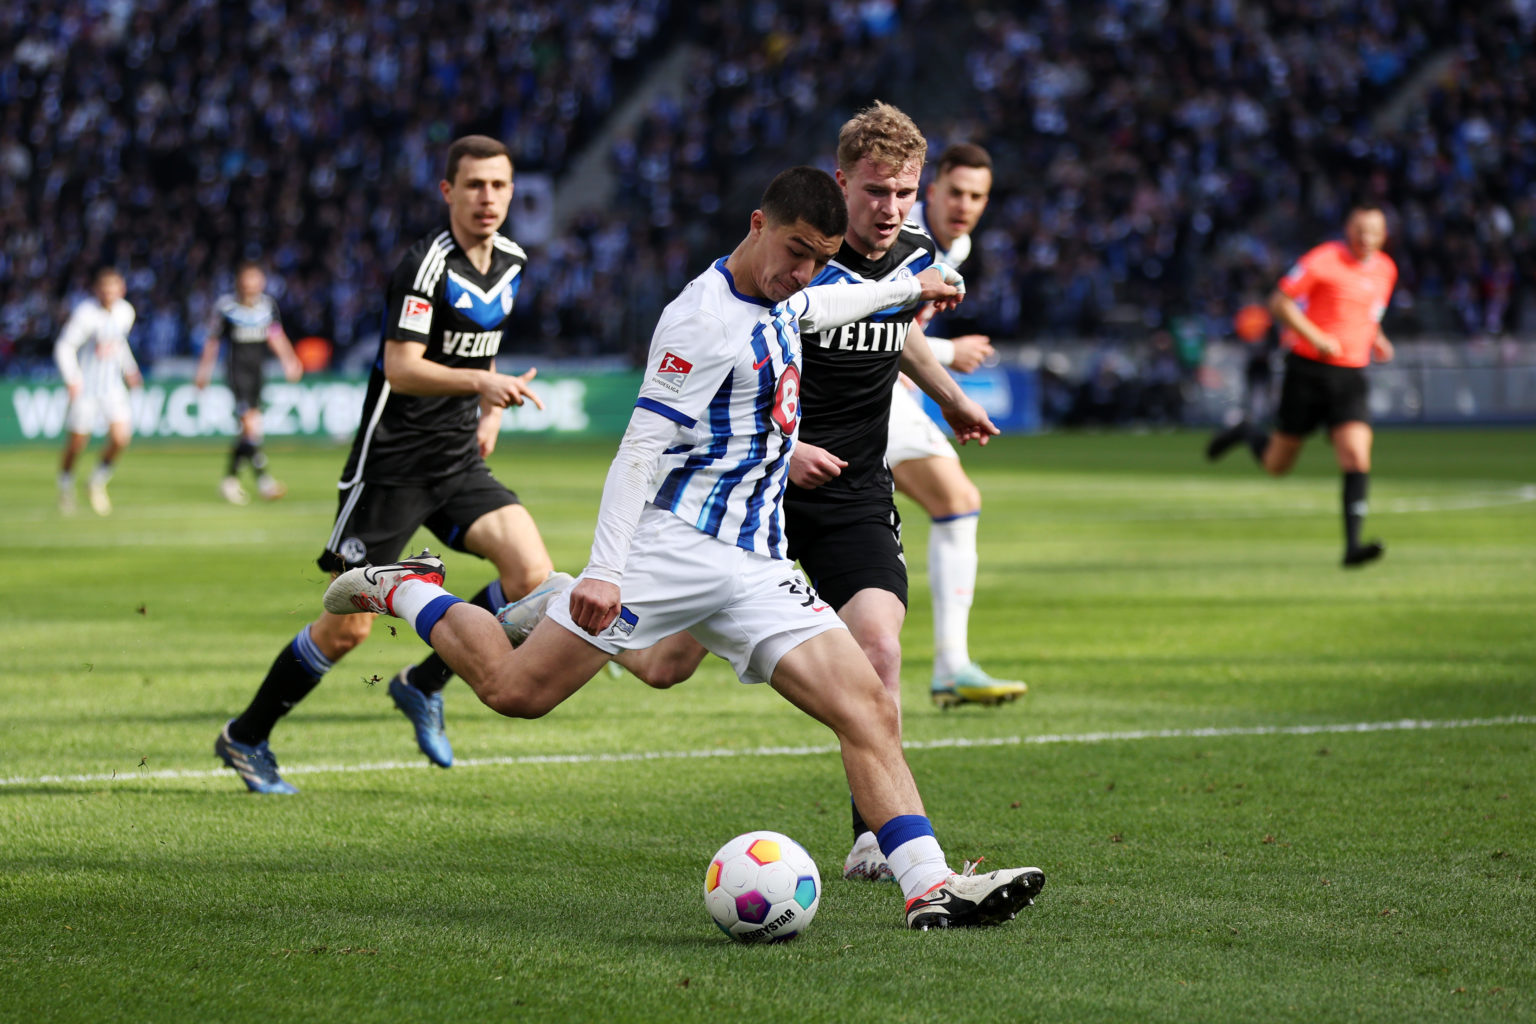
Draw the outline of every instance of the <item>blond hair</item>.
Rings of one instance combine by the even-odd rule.
[[[920,169],[926,157],[927,141],[913,121],[896,107],[878,100],[845,123],[840,131],[837,152],[837,165],[846,174],[861,160],[867,158],[880,167],[891,170],[904,170],[915,161]]]

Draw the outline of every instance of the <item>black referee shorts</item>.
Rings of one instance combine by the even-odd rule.
[[[1285,371],[1276,418],[1276,429],[1283,434],[1304,437],[1321,425],[1330,430],[1346,422],[1369,422],[1368,383],[1364,369],[1327,364],[1288,353],[1285,360]]]
[[[840,609],[860,590],[875,588],[894,593],[906,606],[908,598],[908,581],[900,534],[900,517],[893,503],[889,502],[784,502],[789,557],[799,562],[817,592],[835,609]]]
[[[333,573],[364,564],[383,564],[396,561],[418,527],[425,526],[447,547],[462,551],[467,530],[483,515],[519,502],[517,495],[495,479],[483,464],[428,486],[400,486],[361,481],[340,492],[338,515],[326,549],[316,561],[323,570]]]

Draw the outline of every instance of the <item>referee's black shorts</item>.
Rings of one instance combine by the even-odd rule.
[[[1285,360],[1285,371],[1276,418],[1276,428],[1280,433],[1304,437],[1320,426],[1332,429],[1346,422],[1369,422],[1368,384],[1364,368],[1336,366],[1288,353]]]
[[[858,591],[873,588],[893,592],[906,606],[908,597],[907,575],[900,533],[900,517],[892,501],[824,502],[786,501],[784,505],[789,558],[798,561],[815,589],[834,609],[841,609]]]
[[[326,549],[317,560],[322,570],[333,573],[364,564],[378,565],[396,561],[418,527],[426,526],[447,547],[464,552],[464,537],[475,521],[485,514],[520,503],[516,494],[497,481],[483,463],[456,475],[424,486],[402,486],[360,481],[340,492],[338,515]]]

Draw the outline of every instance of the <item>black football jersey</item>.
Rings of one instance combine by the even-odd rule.
[[[816,488],[803,490],[790,485],[785,498],[790,501],[890,500],[893,482],[885,460],[891,403],[905,341],[921,303],[881,310],[865,319],[831,330],[803,335],[802,416],[799,439],[825,449],[849,463],[840,476]],[[878,259],[866,259],[845,243],[814,281],[813,285],[886,281],[918,274],[937,262],[934,241],[921,232],[904,229],[890,249]]]
[[[516,300],[526,256],[522,249],[506,237],[496,234],[490,267],[484,275],[474,267],[449,230],[416,242],[397,266],[388,285],[383,334],[363,406],[360,423],[342,479],[344,487],[358,479],[395,485],[427,482],[460,472],[480,459],[476,434],[480,413],[480,396],[412,396],[393,393],[384,374],[384,346],[389,340],[424,343],[426,359],[451,367],[492,369]]]
[[[268,340],[272,331],[281,327],[281,319],[276,301],[266,294],[259,295],[250,306],[243,305],[234,293],[219,296],[212,309],[206,332],[207,336],[218,337],[228,350],[228,372],[232,378],[244,373],[254,373],[259,375],[268,352]]]

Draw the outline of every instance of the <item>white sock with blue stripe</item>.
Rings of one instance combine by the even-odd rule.
[[[937,841],[930,821],[924,815],[902,815],[890,819],[878,830],[877,839],[897,882],[901,886],[905,899],[909,901],[923,894],[947,878],[952,872]]]
[[[422,640],[430,645],[431,630],[452,605],[464,602],[438,585],[425,580],[415,579],[404,581],[396,586],[389,600],[391,611],[395,616],[410,622]]]

